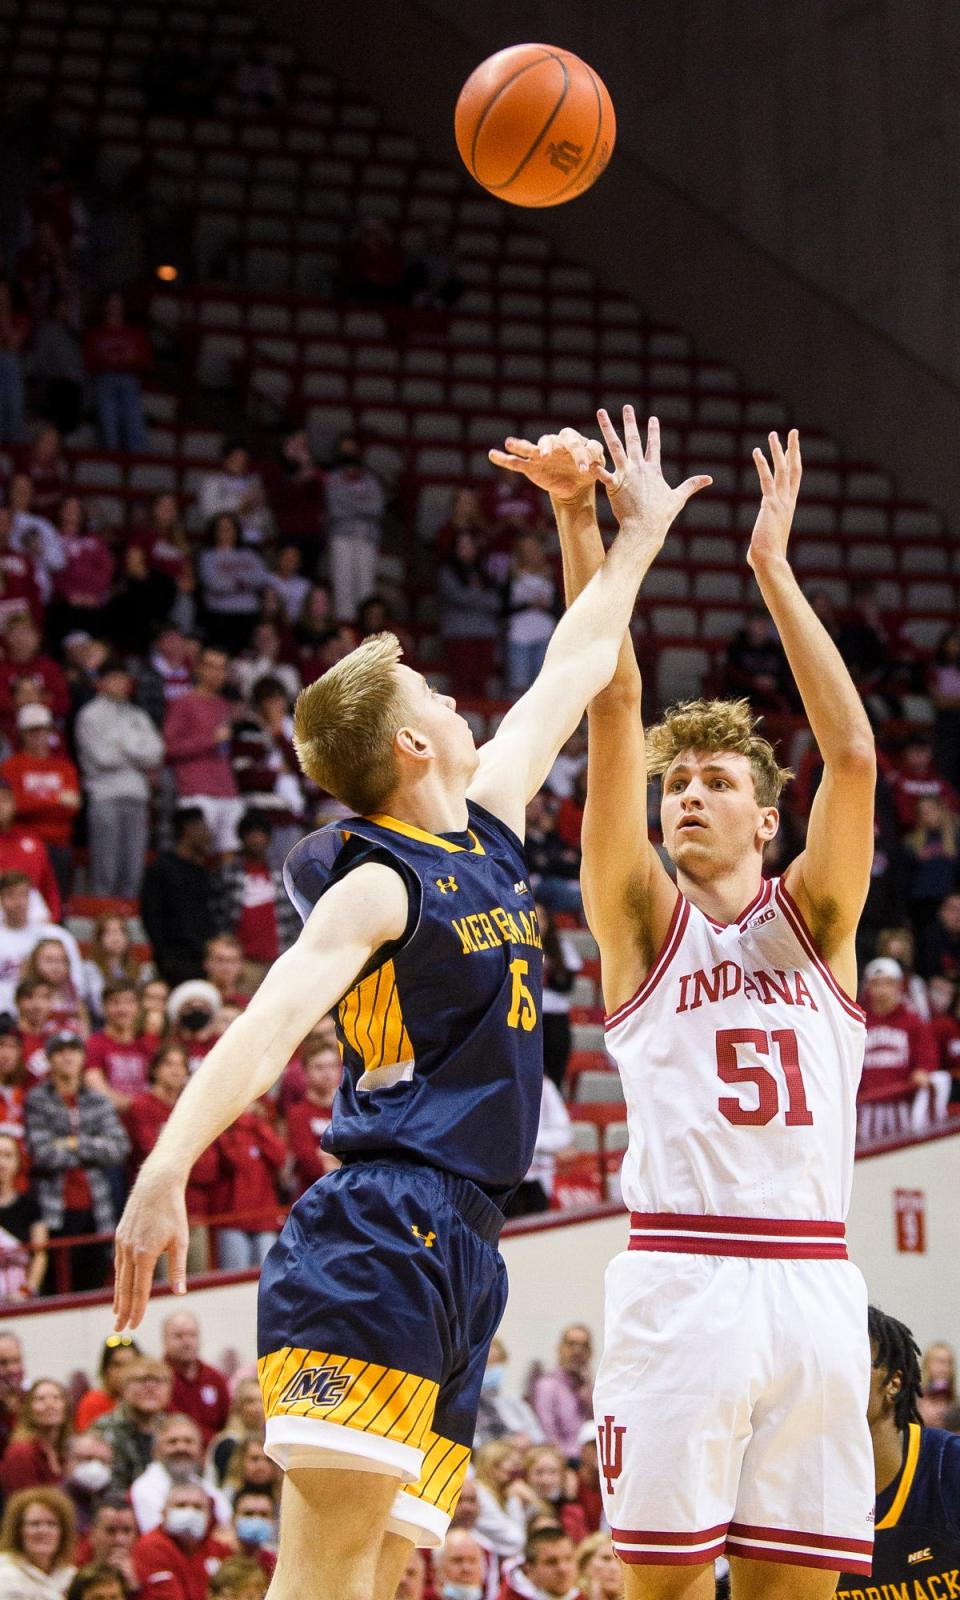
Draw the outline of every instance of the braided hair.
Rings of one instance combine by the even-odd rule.
[[[904,1431],[909,1423],[921,1421],[916,1403],[922,1391],[920,1351],[910,1329],[872,1305],[868,1309],[868,1328],[870,1340],[876,1348],[875,1366],[887,1374],[888,1379],[899,1373],[902,1381],[900,1390],[893,1402],[895,1423],[899,1430]]]

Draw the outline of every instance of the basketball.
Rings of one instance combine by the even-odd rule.
[[[607,88],[591,67],[571,52],[541,44],[521,44],[499,51],[479,65],[463,85],[455,109],[455,133],[459,154],[473,177],[495,197],[523,207],[547,207],[567,202],[588,189],[602,173],[615,147],[616,115]]]

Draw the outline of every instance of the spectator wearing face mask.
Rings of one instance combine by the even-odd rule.
[[[442,1549],[437,1552],[434,1564],[434,1591],[439,1600],[485,1600],[488,1556],[475,1537],[463,1529],[451,1529],[448,1533]]]
[[[171,1486],[164,1506],[162,1524],[137,1540],[133,1549],[133,1565],[140,1583],[153,1600],[207,1600],[210,1572],[232,1553],[227,1544],[213,1537],[211,1530],[211,1502],[205,1488],[200,1484],[182,1483]]]
[[[171,1030],[170,1041],[180,1044],[187,1056],[191,1074],[214,1045],[219,1034],[216,1022],[222,1007],[222,998],[215,985],[200,977],[180,984],[171,992],[167,1004],[167,1015]]]
[[[507,1392],[504,1387],[508,1358],[506,1346],[498,1336],[491,1343],[482,1382],[474,1444],[475,1450],[491,1441],[501,1439],[508,1435],[520,1437],[530,1445],[545,1443],[545,1435],[537,1415],[526,1401]]]
[[[170,1489],[177,1484],[196,1484],[206,1488],[212,1503],[217,1526],[229,1526],[232,1514],[229,1502],[220,1490],[203,1485],[201,1474],[203,1447],[201,1431],[191,1417],[175,1412],[164,1419],[156,1432],[153,1461],[131,1485],[130,1496],[140,1534],[150,1533],[161,1524]]]
[[[100,1506],[111,1489],[113,1456],[110,1442],[93,1432],[74,1434],[68,1442],[66,1453],[65,1476],[62,1488],[73,1503],[78,1533],[87,1533]]]
[[[233,1528],[239,1554],[256,1562],[268,1579],[272,1576],[277,1560],[276,1550],[278,1527],[275,1500],[267,1487],[247,1486],[238,1491],[234,1501],[233,1516]]]

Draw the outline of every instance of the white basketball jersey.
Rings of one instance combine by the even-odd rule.
[[[634,1212],[843,1221],[851,1191],[856,1120],[855,1102],[864,1053],[863,1013],[842,991],[818,954],[796,906],[781,881],[768,880],[737,922],[722,927],[680,896],[663,948],[636,995],[606,1020],[606,1045],[623,1078],[630,1138],[621,1176],[625,1203]]]

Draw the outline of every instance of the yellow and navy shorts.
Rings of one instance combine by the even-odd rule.
[[[296,1203],[261,1273],[258,1314],[258,1372],[266,1416],[266,1453],[283,1468],[336,1467],[394,1474],[401,1482],[387,1527],[425,1547],[442,1544],[468,1468],[483,1370],[507,1298],[506,1269],[497,1247],[504,1215],[473,1182],[417,1163],[378,1157],[354,1161],[323,1177]]]

